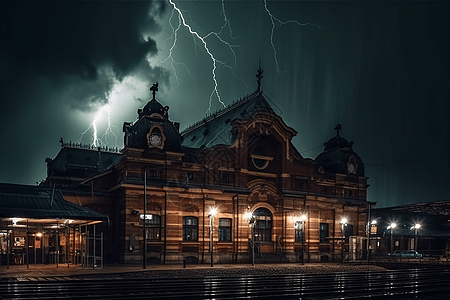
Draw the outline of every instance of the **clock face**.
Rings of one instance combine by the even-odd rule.
[[[149,141],[152,146],[160,146],[162,142],[162,137],[160,135],[156,134],[152,134],[151,136],[150,134]]]
[[[350,163],[348,167],[348,172],[350,173],[354,173],[355,171],[355,167],[353,163]]]

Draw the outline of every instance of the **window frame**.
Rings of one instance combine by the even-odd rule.
[[[294,237],[295,239],[295,243],[299,243],[303,242],[303,238],[304,234],[303,230],[304,224],[301,223],[303,222],[298,221],[298,226],[295,227]]]
[[[268,208],[261,207],[252,212],[255,218],[254,231],[254,236],[255,242],[272,242],[273,217],[272,213]],[[259,210],[259,213],[256,212]]]
[[[231,242],[232,240],[232,224],[233,226],[232,219],[230,218],[219,218],[219,242]],[[222,224],[226,221],[230,223],[228,224]]]
[[[146,214],[147,219],[142,219],[142,223],[145,227],[146,237],[146,241],[149,242],[157,242],[161,241],[161,217],[160,215],[152,214]]]
[[[349,241],[350,236],[353,236],[353,225],[351,224],[346,224],[344,227],[344,232],[345,242],[348,243]]]
[[[198,217],[192,216],[185,216],[183,217],[182,226],[182,231],[183,235],[182,237],[184,242],[197,242],[198,240]],[[189,220],[193,223],[191,224],[187,224]]]
[[[328,243],[330,242],[328,238],[329,238],[329,223],[323,223],[321,222],[319,226],[319,243]]]

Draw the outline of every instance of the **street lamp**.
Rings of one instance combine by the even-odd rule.
[[[367,255],[367,259],[369,265],[370,263],[371,245],[371,237],[372,227],[376,225],[377,223],[377,221],[375,220],[371,220],[373,221],[369,222],[368,231],[368,241],[367,248],[368,250]]]
[[[216,208],[212,208],[209,212],[208,216],[210,220],[210,244],[211,262],[211,267],[213,267],[213,229],[212,225],[213,223],[213,219],[216,213],[217,213],[217,209]]]
[[[304,265],[305,247],[305,228],[306,218],[307,218],[306,214],[303,214],[300,218],[300,220],[295,222],[294,227],[295,229],[299,229],[299,226],[301,226],[301,230],[302,246],[302,265]]]
[[[251,212],[246,212],[243,217],[247,219],[250,227],[252,228],[252,236],[251,240],[252,246],[252,266],[254,266],[254,255],[255,257],[254,248],[254,232],[256,220],[255,216],[253,216]]]
[[[417,251],[418,235],[418,230],[420,229],[421,225],[417,223],[416,223],[413,228],[415,229],[415,236],[414,243],[415,241],[414,246],[414,250]]]
[[[387,228],[388,229],[390,229],[390,235],[391,249],[391,253],[393,253],[393,230],[396,226],[396,222],[395,224],[394,222],[390,224]]]
[[[344,227],[347,226],[347,221],[349,221],[345,218],[342,218],[340,222],[341,226],[342,239],[341,254],[341,264],[343,261],[344,244],[345,240],[345,234]]]

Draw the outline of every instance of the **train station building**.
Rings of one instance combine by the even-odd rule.
[[[138,110],[136,121],[123,124],[124,149],[87,146],[61,140],[61,149],[55,158],[47,159],[47,177],[40,187],[59,191],[65,200],[108,217],[108,221],[98,225],[97,230],[104,232],[104,256],[106,262],[137,263],[144,259],[146,263],[247,263],[252,260],[270,262],[311,262],[340,261],[343,257],[361,259],[365,255],[367,214],[367,178],[364,174],[364,164],[353,148],[353,143],[341,136],[341,125],[336,126],[334,135],[330,127],[330,139],[324,143],[324,149],[315,159],[303,157],[291,142],[297,133],[274,110],[258,81],[257,90],[181,131],[179,123],[171,121],[166,99],[157,99],[157,84],[152,86],[153,97],[143,108]]]
[[[450,255],[450,200],[445,201],[425,202],[404,205],[384,208],[379,208],[372,210],[371,223],[372,230],[370,240],[372,253],[379,256],[401,251],[415,251],[424,257],[444,258],[447,260]]]

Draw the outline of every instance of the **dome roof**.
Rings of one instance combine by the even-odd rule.
[[[146,104],[143,109],[138,109],[138,119],[135,123],[127,122],[124,123],[123,130],[125,133],[124,141],[125,147],[130,147],[143,149],[152,148],[158,148],[162,150],[174,151],[178,151],[181,146],[179,130],[179,123],[171,122],[168,118],[168,113],[169,107],[161,105],[155,98],[155,94],[158,89],[158,84],[156,83],[150,89],[153,93],[153,99]],[[156,138],[159,137],[159,144],[151,144],[149,136],[151,136]]]
[[[155,97],[156,93],[158,90],[158,83],[156,83],[149,89],[152,91],[153,97],[144,107],[143,109],[139,109],[138,112],[138,117],[140,120],[143,116],[160,117],[158,118],[168,119],[168,112],[169,108],[170,107],[166,106],[165,107],[158,102]]]
[[[324,143],[325,148],[323,152],[316,157],[315,161],[319,168],[319,171],[324,172],[343,174],[353,174],[359,176],[364,176],[364,165],[361,158],[352,150],[353,142],[349,142],[344,138],[339,135],[340,125],[338,124],[335,129],[337,131],[337,135],[331,138],[331,139]]]
[[[169,108],[167,106],[165,107],[159,103],[156,99],[153,99],[147,103],[144,107],[143,109],[139,109],[138,111],[139,117],[140,118],[144,116],[150,116],[154,114],[159,114],[161,118],[168,118],[168,117],[167,113]]]

